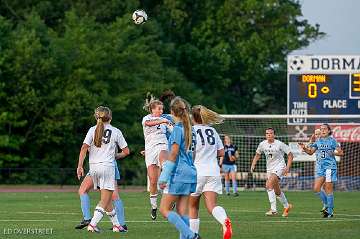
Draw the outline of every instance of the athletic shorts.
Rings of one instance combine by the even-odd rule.
[[[146,167],[148,167],[151,165],[155,165],[160,167],[160,159],[159,159],[161,150],[162,151],[168,151],[168,145],[166,144],[159,144],[149,149],[145,150],[145,159]]]
[[[321,177],[325,177],[325,182],[336,182],[337,180],[337,169],[325,169],[325,168],[321,163],[317,163],[316,166],[315,178]]]
[[[116,161],[115,164],[115,180],[120,180],[120,174]],[[90,176],[90,170],[86,175],[86,176]]]
[[[199,196],[204,192],[210,191],[218,194],[222,194],[222,185],[221,176],[201,176],[197,178],[197,182],[196,191],[193,193],[191,193],[191,196]]]
[[[234,165],[224,164],[222,165],[222,169],[224,173],[237,172],[237,168],[235,164]]]
[[[194,192],[195,192],[197,183],[182,183],[178,182],[180,183],[169,183],[163,191],[164,194],[179,195],[189,195]]]
[[[271,174],[275,174],[280,180],[283,176],[283,174],[285,170],[286,166],[278,166],[280,167],[276,167],[269,170],[267,170],[267,178],[269,178]]]
[[[115,187],[115,170],[114,166],[100,165],[95,165],[97,166],[92,166],[90,169],[90,175],[93,181],[94,187],[94,189],[105,189],[109,190],[114,191]]]

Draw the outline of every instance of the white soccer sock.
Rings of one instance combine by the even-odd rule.
[[[95,209],[94,214],[92,218],[90,223],[92,226],[96,226],[103,217],[105,213],[105,211],[102,207],[98,206]]]
[[[109,217],[111,221],[114,226],[119,226],[120,224],[116,215],[116,213],[114,209],[110,212],[106,212],[106,213]]]
[[[198,233],[199,232],[200,220],[201,219],[197,218],[195,219],[189,219],[190,227],[190,228],[194,233]]]
[[[212,213],[213,217],[222,225],[224,225],[225,221],[227,217],[227,215],[224,209],[220,206],[217,206],[213,208]]]
[[[150,193],[150,202],[152,209],[156,209],[157,207],[157,197],[158,195],[157,194],[151,195]]]
[[[283,204],[284,208],[290,207],[289,206],[289,205],[286,197],[284,193],[282,191],[280,195],[281,196],[277,196],[278,200]]]
[[[271,190],[267,190],[269,201],[271,206],[271,210],[273,211],[277,211],[276,204],[276,196],[274,191],[273,189]]]

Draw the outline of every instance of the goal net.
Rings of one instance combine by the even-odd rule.
[[[294,157],[291,172],[281,180],[281,187],[285,190],[312,190],[314,180],[315,164],[315,154],[310,156],[301,151],[298,146],[298,142],[308,142],[315,129],[320,127],[321,123],[329,123],[333,131],[333,135],[340,144],[345,154],[343,157],[337,157],[338,175],[338,180],[335,184],[335,189],[343,191],[360,190],[360,117],[357,115],[303,115],[299,116],[281,115],[223,115],[225,119],[224,123],[215,126],[222,139],[225,134],[230,136],[232,143],[238,147],[239,157],[236,161],[238,186],[245,190],[253,190],[265,187],[266,176],[266,161],[263,154],[256,167],[255,172],[250,173],[251,162],[255,154],[258,144],[265,139],[265,129],[271,127],[276,131],[275,138],[289,145]]]

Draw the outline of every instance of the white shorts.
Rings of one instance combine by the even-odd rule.
[[[269,178],[271,174],[273,174],[277,175],[277,177],[281,179],[283,177],[283,173],[285,170],[286,166],[279,166],[281,167],[276,167],[269,170],[267,170],[267,178]]]
[[[91,167],[89,172],[94,184],[94,189],[105,189],[113,191],[115,190],[115,168],[114,166],[102,165],[97,165],[92,167]]]
[[[199,176],[197,179],[197,182],[196,191],[190,195],[193,196],[199,196],[204,192],[210,191],[218,194],[222,194],[222,185],[221,176]]]
[[[159,144],[149,149],[145,150],[145,159],[146,167],[148,167],[151,165],[156,165],[160,167],[160,159],[159,159],[161,150],[162,151],[168,151],[168,145],[166,144]]]

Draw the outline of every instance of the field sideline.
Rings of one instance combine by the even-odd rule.
[[[75,230],[74,227],[81,219],[78,195],[74,192],[35,192],[31,193],[21,192],[7,192],[0,193],[0,238],[127,238],[131,239],[154,238],[179,238],[176,229],[160,216],[156,221],[151,221],[149,215],[148,194],[144,192],[119,192],[124,202],[127,222],[130,232],[123,234],[117,234],[105,229],[111,228],[107,217],[105,222],[100,223],[100,227],[104,230],[101,234],[91,234],[84,230]],[[324,219],[320,217],[319,210],[321,206],[318,199],[310,192],[286,192],[288,198],[294,205],[294,209],[290,214],[289,218],[273,217],[265,217],[264,213],[268,208],[267,193],[263,192],[240,192],[240,197],[224,196],[219,197],[219,204],[224,206],[233,222],[234,238],[284,238],[288,239],[297,238],[323,238],[327,239],[336,238],[359,238],[360,232],[360,192],[335,192],[335,217],[331,219]],[[203,239],[222,239],[221,228],[214,219],[208,215],[205,209],[201,207],[201,219],[200,232]],[[51,229],[53,233],[45,235],[13,234],[14,230],[29,229]],[[99,197],[98,193],[92,191],[90,195],[93,209]]]

